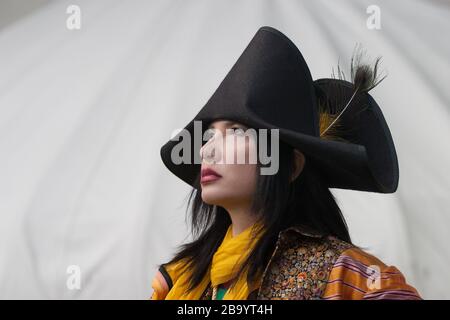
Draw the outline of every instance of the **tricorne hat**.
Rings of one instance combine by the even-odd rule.
[[[370,75],[364,74],[364,68],[356,71],[362,73],[352,83],[339,79],[321,79],[313,81],[308,67],[300,51],[288,37],[276,29],[268,26],[263,26],[256,33],[211,97],[198,113],[184,128],[193,136],[194,132],[194,121],[202,121],[202,136],[209,123],[217,119],[227,119],[239,122],[253,128],[279,129],[279,139],[299,150],[312,162],[329,187],[384,193],[393,193],[397,190],[399,176],[397,156],[391,134],[380,108],[370,94]],[[200,171],[199,153],[201,145],[191,144],[191,162],[176,164],[171,159],[172,148],[179,143],[182,138],[179,134],[162,146],[160,151],[163,162],[171,172],[193,187],[199,187],[194,183]],[[335,137],[331,132],[341,134]]]

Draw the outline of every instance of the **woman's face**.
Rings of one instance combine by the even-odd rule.
[[[248,128],[244,125],[236,122],[224,120],[216,120],[210,124],[209,129],[210,137],[200,150],[200,155],[202,159],[201,170],[201,194],[203,201],[208,204],[221,206],[225,208],[233,206],[248,205],[252,199],[256,184],[257,172],[257,165],[254,156],[257,156],[256,140],[253,136],[244,134]]]

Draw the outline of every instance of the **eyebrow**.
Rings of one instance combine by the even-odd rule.
[[[236,124],[238,125],[242,125],[240,123],[233,121],[225,121],[227,120],[224,121],[226,126],[228,127]],[[213,124],[210,124],[207,129],[211,129]]]

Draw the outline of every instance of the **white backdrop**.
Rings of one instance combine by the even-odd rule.
[[[445,39],[450,27],[449,2],[412,0],[388,1],[260,1],[153,0],[149,1],[79,0],[74,1],[53,1],[0,30],[0,298],[89,299],[111,298],[144,299],[151,295],[151,280],[158,264],[168,259],[187,236],[184,217],[188,185],[169,173],[160,160],[159,149],[175,129],[183,127],[203,106],[260,26],[270,25],[284,32],[297,44],[311,68],[314,78],[329,77],[338,60],[346,71],[355,43],[361,42],[370,56],[383,55],[382,66],[389,75],[372,93],[381,107],[390,126],[399,157],[400,181],[398,192],[388,195],[333,189],[347,219],[353,240],[389,264],[396,265],[425,298],[450,298],[447,286],[450,281],[449,216],[450,150],[447,139],[450,135],[450,75],[450,42]],[[68,30],[66,9],[71,3],[81,7],[81,30]],[[368,30],[366,7],[375,3],[381,8],[381,30]],[[81,271],[81,289],[72,291],[67,286],[67,267],[77,265]]]

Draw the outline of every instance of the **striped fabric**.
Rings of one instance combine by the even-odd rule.
[[[421,298],[416,289],[406,283],[405,279],[401,272],[394,266],[388,266],[374,256],[369,254],[358,248],[351,248],[342,253],[335,263],[331,271],[325,291],[322,298],[328,300],[366,300],[389,299],[416,300]]]

